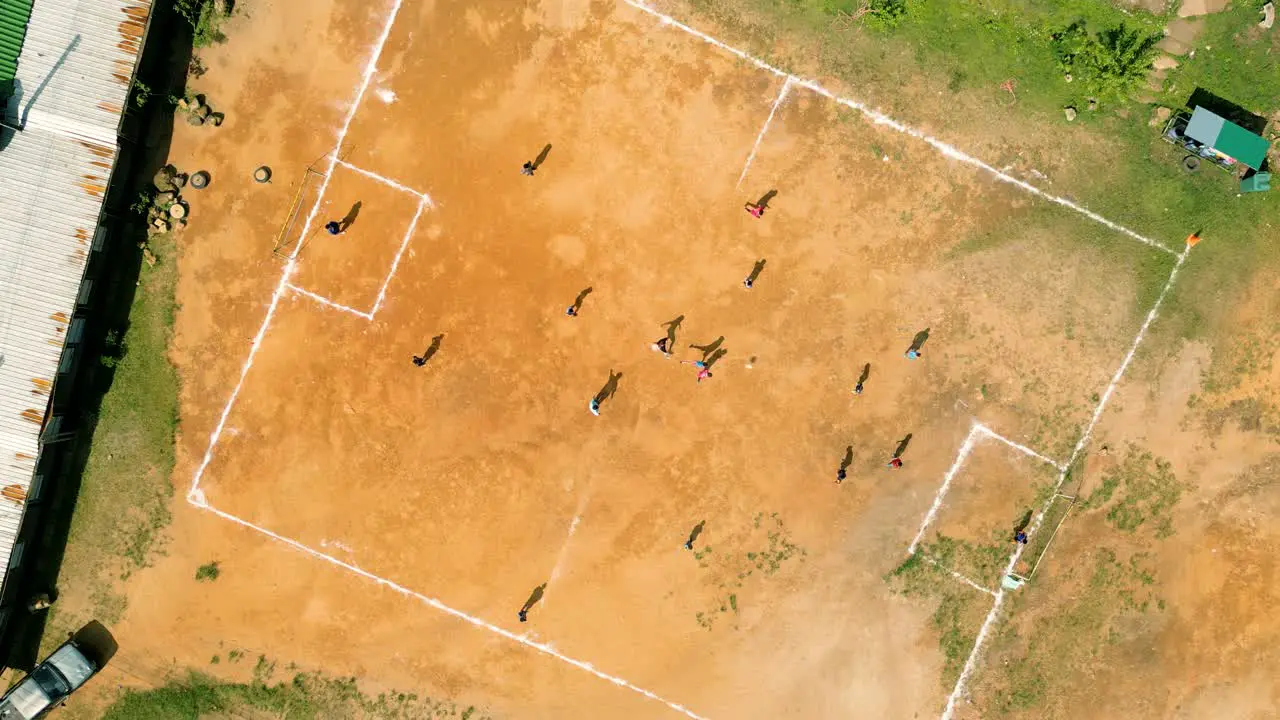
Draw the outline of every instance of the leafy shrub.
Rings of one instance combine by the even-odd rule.
[[[1094,35],[1090,33],[1083,21],[1077,21],[1050,36],[1055,59],[1064,73],[1083,83],[1086,89],[1093,94],[1119,99],[1129,94],[1143,82],[1157,53],[1156,44],[1161,37],[1157,34],[1146,33],[1140,29],[1132,29],[1123,24]]]

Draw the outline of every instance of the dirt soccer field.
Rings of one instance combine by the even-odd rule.
[[[242,79],[210,92],[237,111],[199,158],[218,180],[203,196],[185,251],[175,358],[184,375],[180,477],[188,478],[203,552],[223,558],[226,577],[193,597],[155,591],[135,612],[198,603],[204,631],[174,625],[158,635],[230,634],[291,657],[399,686],[437,688],[512,717],[929,717],[954,711],[983,647],[969,644],[956,662],[943,657],[929,604],[898,593],[884,579],[914,551],[946,571],[936,577],[980,598],[957,620],[964,634],[984,640],[1007,561],[1026,567],[1011,532],[1031,510],[1031,532],[1100,415],[1185,256],[1180,239],[1142,237],[1036,193],[955,150],[839,101],[844,92],[760,66],[648,11],[623,3],[526,2],[525,6],[406,1],[255,5],[236,39],[258,50],[220,54],[211,76]],[[1006,544],[996,565],[931,555],[937,535]],[[712,377],[696,382],[698,349],[723,337]],[[650,349],[677,317],[673,358]],[[613,373],[621,375],[596,417],[587,406]],[[271,185],[254,186],[248,172],[264,162],[276,170]],[[271,252],[298,187],[302,209]],[[349,229],[332,237],[321,226],[353,213]],[[760,219],[743,205],[775,191]],[[543,593],[522,624],[516,614],[537,587]],[[533,178],[519,168],[551,145]],[[749,291],[742,281],[759,259],[767,262]],[[423,367],[410,361],[443,336]],[[588,287],[577,318],[564,310]],[[851,392],[869,362],[864,393]],[[850,447],[846,480],[834,482]]]

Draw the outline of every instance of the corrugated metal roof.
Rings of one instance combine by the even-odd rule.
[[[150,10],[150,0],[39,0],[33,7],[17,69],[14,94],[5,110],[7,122],[25,127],[0,146],[0,583],[7,572],[35,469],[51,386],[55,376],[117,152],[117,131]]]
[[[0,0],[0,98],[7,96],[9,82],[13,79],[31,11],[31,0]]]

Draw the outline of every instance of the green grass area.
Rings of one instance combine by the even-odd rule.
[[[1198,40],[1195,58],[1180,59],[1181,66],[1172,71],[1166,83],[1166,97],[1179,102],[1196,87],[1202,87],[1249,110],[1266,114],[1274,113],[1280,100],[1280,64],[1275,57],[1280,45],[1280,35],[1275,28],[1268,32],[1256,27],[1265,0],[1234,0],[1225,11],[1205,17],[1205,28]]]
[[[59,584],[66,591],[86,595],[70,606],[109,625],[121,620],[126,603],[116,584],[147,564],[150,557],[162,547],[162,532],[170,520],[172,489],[169,480],[174,463],[174,437],[177,425],[178,378],[167,357],[174,312],[174,291],[177,274],[175,245],[169,236],[153,237],[149,247],[159,260],[153,267],[143,264],[127,331],[121,337],[109,338],[104,364],[114,368],[112,384],[102,400],[71,524]],[[76,626],[88,617],[64,617],[61,603],[51,611],[53,627]],[[45,632],[47,642],[58,643],[58,632]]]
[[[332,679],[316,674],[297,674],[290,682],[270,684],[260,679],[247,683],[225,683],[195,672],[154,690],[126,692],[102,713],[101,720],[194,720],[211,717],[260,718],[288,718],[292,720],[316,720],[334,718],[398,719],[403,718],[455,718],[459,720],[489,720],[490,716],[471,706],[463,706],[450,702],[439,702],[413,694],[395,693],[369,698],[360,692],[354,679]]]
[[[1191,175],[1178,167],[1182,153],[1161,139],[1160,128],[1147,124],[1154,107],[1128,97],[1102,97],[1098,111],[1085,110],[1091,90],[1079,82],[1067,82],[1053,36],[1079,20],[1092,32],[1120,26],[1157,34],[1171,18],[1137,11],[1125,12],[1106,0],[907,0],[907,11],[895,25],[863,21],[842,28],[836,13],[857,6],[857,0],[688,0],[670,12],[792,72],[841,79],[853,96],[958,145],[998,167],[1049,168],[1051,177],[1029,180],[1179,251],[1188,234],[1201,229],[1204,237],[1167,302],[1162,327],[1149,341],[1154,346],[1175,337],[1211,335],[1225,319],[1223,314],[1257,267],[1278,262],[1270,219],[1280,216],[1280,191],[1240,196],[1235,179],[1211,166]],[[1183,58],[1155,99],[1159,104],[1179,108],[1197,86],[1268,116],[1280,109],[1280,63],[1274,61],[1280,29],[1264,35],[1254,29],[1261,0],[1239,0],[1231,11],[1210,17],[1194,58]],[[1152,265],[1143,295],[1152,299],[1168,272]],[[1069,104],[1081,110],[1075,123],[1067,123],[1061,109]],[[1111,243],[1132,242],[1115,232],[1102,230]],[[1016,100],[999,85],[1014,79]],[[1206,305],[1200,299],[1212,295],[1216,302]]]

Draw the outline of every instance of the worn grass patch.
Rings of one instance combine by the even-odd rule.
[[[939,649],[943,659],[943,669],[940,679],[940,685],[948,691],[954,686],[974,645],[981,625],[992,604],[992,598],[958,582],[945,571],[924,559],[922,552],[910,556],[900,565],[883,577],[895,593],[935,603],[930,625],[937,634]]]
[[[784,568],[796,562],[803,562],[807,553],[804,549],[792,542],[789,531],[777,513],[766,514],[757,512],[750,527],[739,529],[715,547],[708,545],[693,554],[700,567],[708,572],[708,580],[716,585],[716,596],[711,605],[695,614],[695,620],[702,629],[711,630],[720,619],[729,619],[735,629],[740,606],[744,602],[750,602],[750,595],[761,591],[761,584]]]
[[[101,720],[194,720],[211,717],[252,718],[288,718],[292,720],[316,720],[334,718],[398,719],[403,718],[456,718],[460,720],[489,720],[490,716],[472,706],[461,706],[456,703],[435,701],[410,693],[392,693],[370,698],[360,692],[353,678],[333,679],[316,674],[298,674],[288,683],[269,684],[259,679],[249,683],[225,683],[193,671],[185,677],[152,690],[126,692],[102,713]]]
[[[1145,525],[1149,526],[1158,540],[1174,534],[1171,513],[1186,486],[1178,481],[1172,470],[1170,463],[1130,444],[1123,460],[1103,474],[1100,484],[1082,504],[1085,509],[1104,511],[1107,522],[1115,528],[1131,534]]]
[[[173,323],[177,252],[171,237],[156,236],[149,246],[159,260],[153,267],[143,264],[127,331],[109,345],[104,361],[115,369],[112,382],[101,403],[69,531],[66,551],[58,586],[83,597],[67,605],[75,609],[66,612],[60,602],[51,612],[51,626],[60,632],[45,632],[45,651],[61,641],[62,633],[92,616],[109,625],[120,621],[126,604],[116,585],[144,566],[162,546],[163,529],[169,524],[172,489],[169,479],[174,463],[174,436],[177,424],[178,378],[168,359],[168,346]]]

